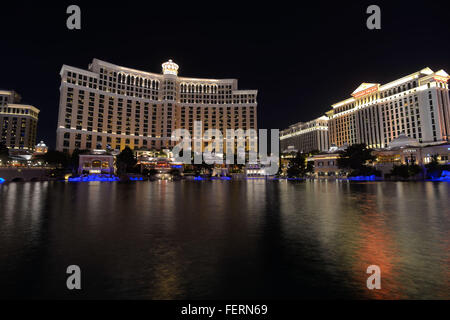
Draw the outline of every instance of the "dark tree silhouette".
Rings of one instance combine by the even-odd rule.
[[[0,142],[0,160],[5,161],[7,161],[9,157],[9,152],[7,147],[5,143],[4,142]]]
[[[79,162],[79,157],[81,154],[85,154],[89,153],[89,150],[83,150],[75,149],[72,153],[70,157],[69,164],[69,169],[73,172],[71,173],[76,174],[78,170]]]
[[[313,171],[313,167],[312,163],[308,162],[307,159],[307,154],[302,153],[298,152],[295,157],[290,160],[287,171],[287,174],[289,178],[296,178],[303,177],[308,173]]]
[[[62,168],[66,169],[68,166],[70,161],[69,154],[54,150],[49,150],[46,154],[42,156],[43,160],[47,163],[52,165],[59,166]]]
[[[132,150],[127,146],[117,157],[117,167],[119,174],[124,174],[128,172],[133,172],[134,169],[137,162],[135,158]]]
[[[392,170],[391,171],[391,175],[394,176],[402,178],[407,179],[416,175],[422,172],[422,168],[419,166],[415,164],[409,165],[410,164],[406,164],[404,165],[394,166]]]
[[[349,171],[351,176],[366,175],[370,175],[374,174],[379,175],[379,172],[372,167],[366,164],[376,159],[376,157],[372,155],[372,149],[368,148],[364,143],[362,144],[355,144],[350,146],[345,150],[341,152],[340,156],[337,161],[338,167]]]

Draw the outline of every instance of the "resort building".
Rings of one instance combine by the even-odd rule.
[[[377,170],[381,171],[383,175],[390,173],[393,167],[397,165],[412,164],[423,166],[431,162],[434,157],[440,165],[450,165],[449,156],[450,158],[450,144],[446,143],[439,144],[425,145],[419,143],[415,140],[401,133],[397,138],[393,140],[385,149],[375,149],[372,153],[376,158],[374,163]]]
[[[374,149],[371,154],[376,158],[371,164],[384,176],[390,173],[394,166],[409,164],[415,164],[423,167],[428,164],[434,159],[441,165],[450,165],[450,144],[446,143],[425,145],[412,138],[402,133],[394,139],[384,148]],[[320,178],[333,178],[346,175],[346,171],[338,167],[338,161],[341,152],[345,150],[346,145],[339,148],[335,147],[330,148],[329,152],[325,152],[311,156],[306,160],[314,163],[314,176]]]
[[[341,175],[344,175],[344,173],[338,166],[338,159],[341,155],[337,152],[333,152],[329,153],[323,153],[311,156],[306,160],[309,162],[313,162],[314,172],[313,170],[313,175],[318,178],[335,178]]]
[[[437,144],[450,141],[450,109],[448,85],[449,75],[443,70],[433,72],[429,67],[383,85],[376,83],[363,83],[352,93],[352,97],[332,105],[332,110],[328,112],[329,143],[337,146],[350,145],[360,143],[364,143],[373,148],[384,148],[394,139],[403,133],[421,144]]]
[[[115,173],[115,161],[113,155],[109,154],[102,150],[96,150],[89,154],[83,154],[79,155],[79,161],[78,174],[104,174],[111,175]]]
[[[328,119],[325,115],[321,117],[305,123],[299,122],[280,132],[280,149],[282,153],[286,153],[293,148],[297,151],[305,153],[313,151],[326,151],[329,149],[328,126]]]
[[[137,164],[140,168],[140,172],[142,173],[146,170],[148,171],[153,169],[161,174],[166,173],[168,174],[171,170],[175,169],[181,172],[183,171],[183,163],[177,162],[173,154],[169,149],[165,149],[160,151],[152,151],[135,149],[134,152],[137,160]]]
[[[33,150],[35,146],[36,142],[38,115],[40,111],[35,106],[20,104],[21,98],[15,91],[0,90],[0,141],[4,143],[9,149],[28,150]]]
[[[162,65],[162,74],[146,72],[119,66],[100,60],[94,59],[87,70],[64,65],[60,71],[61,81],[59,110],[56,147],[60,151],[71,152],[75,149],[91,149],[100,144],[102,149],[109,147],[120,150],[128,146],[132,149],[160,150],[173,147],[178,142],[172,142],[171,137],[174,129],[187,129],[193,138],[195,121],[202,121],[201,133],[209,129],[219,129],[225,137],[226,129],[257,129],[257,90],[238,90],[238,81],[234,79],[207,79],[178,77],[179,66],[170,60]],[[257,141],[246,141],[246,148],[257,148]],[[204,149],[205,142],[195,141],[197,147]]]

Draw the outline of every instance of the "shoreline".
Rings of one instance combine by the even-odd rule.
[[[4,185],[22,183],[53,182],[81,183],[90,182],[116,182],[123,183],[127,182],[131,183],[138,182],[156,182],[160,181],[177,182],[182,181],[197,182],[220,181],[238,182],[247,181],[276,181],[319,182],[335,182],[358,183],[365,183],[369,182],[373,183],[382,182],[392,183],[401,182],[412,182],[416,183],[437,182],[450,182],[450,179],[428,179],[424,180],[390,179],[386,180],[382,179],[372,180],[356,179],[358,180],[348,179],[334,179],[320,178],[316,179],[300,178],[251,177],[235,179],[229,177],[222,177],[218,178],[214,177],[198,177],[188,178],[184,177],[176,179],[155,179],[143,177],[137,178],[131,177],[127,179],[121,179],[117,177],[113,178],[108,178],[94,179],[90,178],[73,180],[57,179],[43,179],[26,181],[22,180],[18,181],[7,181],[0,177],[0,186]]]

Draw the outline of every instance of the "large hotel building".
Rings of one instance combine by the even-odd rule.
[[[443,70],[433,72],[429,67],[419,71],[383,85],[376,83],[363,83],[352,93],[351,97],[332,105],[332,110],[326,113],[326,119],[322,117],[307,123],[296,124],[281,132],[280,138],[281,150],[284,151],[290,147],[302,152],[308,152],[312,150],[325,151],[328,147],[335,146],[339,148],[354,144],[364,143],[371,148],[387,148],[390,142],[403,134],[423,145],[444,143],[450,141],[450,108],[448,84],[449,75]],[[321,143],[322,134],[327,134],[328,144]]]
[[[133,149],[140,148],[155,150],[173,147],[177,142],[171,142],[172,131],[179,128],[188,130],[193,135],[195,121],[203,121],[203,131],[210,129],[220,129],[224,136],[227,129],[257,129],[257,90],[238,90],[238,81],[234,79],[207,79],[178,77],[178,66],[170,60],[162,65],[162,74],[145,72],[115,65],[95,58],[87,70],[64,65],[61,70],[60,102],[57,132],[57,150],[71,152],[75,149],[94,149],[98,146],[104,149],[108,145],[113,149],[123,149],[126,145]],[[253,145],[248,147],[256,147],[256,141],[247,141]]]
[[[303,152],[305,153],[313,151],[328,151],[329,147],[328,130],[328,119],[325,115],[321,117],[305,123],[299,122],[280,132],[280,146],[281,152],[286,152],[291,148],[293,148],[299,152]]]
[[[29,150],[33,150],[36,144],[36,138],[39,109],[33,106],[29,105],[20,104],[21,98],[15,91],[4,90],[0,90],[0,141],[4,143],[9,149]]]
[[[371,148],[386,148],[391,141],[403,133],[422,144],[436,144],[450,141],[450,109],[448,83],[449,75],[444,71],[433,72],[429,67],[419,71],[383,85],[376,83],[363,83],[352,93],[352,97],[332,105],[332,110],[327,113],[329,120],[329,135],[330,145],[340,146],[364,143]]]

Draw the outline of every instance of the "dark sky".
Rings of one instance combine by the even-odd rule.
[[[170,58],[180,65],[180,76],[239,79],[239,89],[258,89],[259,128],[283,128],[295,122],[312,120],[330,109],[331,104],[349,97],[352,91],[362,82],[384,83],[414,72],[428,66],[434,70],[450,70],[450,23],[448,11],[442,8],[444,1],[392,1],[388,3],[369,1],[336,1],[331,4],[321,1],[312,1],[312,5],[299,1],[286,2],[278,1],[211,1],[205,2],[185,1],[180,4],[174,1],[132,1],[84,2],[70,1],[2,2],[0,14],[0,88],[17,90],[25,103],[33,104],[41,110],[37,139],[44,139],[50,146],[54,146],[59,97],[60,69],[65,64],[85,69],[94,57],[116,64],[152,72],[160,72],[162,63]],[[71,4],[78,4],[82,11],[82,31],[69,31],[66,27],[66,7]],[[366,8],[371,4],[379,4],[382,14],[382,29],[373,31],[366,28]]]

